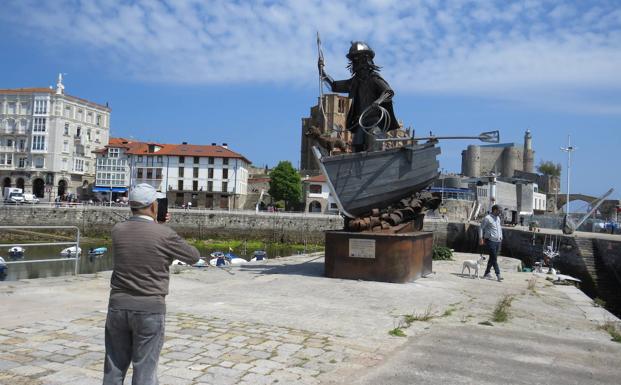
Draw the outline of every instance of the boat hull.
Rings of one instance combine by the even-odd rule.
[[[332,193],[335,197],[340,210],[345,215],[351,218],[359,217],[375,208],[383,208],[429,186],[438,176],[439,163],[437,157],[440,153],[440,148],[433,143],[427,143],[422,145],[405,146],[381,151],[353,153],[328,157],[322,156],[317,148],[315,152]]]

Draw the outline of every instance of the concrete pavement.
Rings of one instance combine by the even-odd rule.
[[[297,256],[232,268],[179,269],[172,274],[167,317],[167,339],[162,352],[159,370],[161,384],[350,384],[543,383],[586,383],[617,384],[621,371],[616,363],[621,355],[621,344],[610,341],[610,336],[598,328],[599,324],[616,318],[599,308],[574,287],[557,287],[539,277],[531,290],[527,282],[535,275],[517,272],[516,261],[500,258],[506,281],[477,280],[461,276],[461,260],[477,256],[457,253],[455,261],[434,262],[434,275],[406,285],[324,278],[322,255]],[[75,384],[86,385],[100,383],[103,364],[103,334],[110,272],[94,275],[0,283],[0,298],[6,310],[0,314],[0,384]],[[498,300],[507,294],[513,297],[508,322],[486,325]],[[404,315],[415,319],[426,312],[432,317],[427,321],[412,321],[408,328]],[[393,337],[387,332],[400,326],[407,337]]]

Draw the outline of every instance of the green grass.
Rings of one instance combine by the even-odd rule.
[[[404,315],[404,321],[408,327],[414,322],[417,321],[424,321],[422,322],[428,321],[434,318],[435,316],[432,312],[432,306],[430,303],[427,308],[422,312],[418,313],[408,314]]]
[[[492,316],[492,321],[497,322],[506,322],[509,317],[509,311],[513,297],[509,295],[505,295],[499,300],[494,309]]]
[[[599,329],[606,331],[611,336],[611,340],[618,343],[621,343],[621,333],[619,329],[615,323],[611,321],[607,321],[602,325],[599,326]]]
[[[397,337],[406,337],[406,335],[404,331],[400,327],[396,327],[388,332],[389,335]]]
[[[445,311],[442,315],[442,317],[447,317],[452,315],[455,310],[454,308],[450,307],[449,308],[445,310]]]

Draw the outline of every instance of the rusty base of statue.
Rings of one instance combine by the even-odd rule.
[[[406,224],[385,232],[365,232],[325,231],[325,277],[400,283],[410,282],[432,273],[432,256],[433,234],[429,232],[413,232],[411,224]]]

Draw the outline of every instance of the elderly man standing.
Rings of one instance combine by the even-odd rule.
[[[487,246],[489,257],[487,266],[485,272],[484,278],[491,279],[490,271],[493,265],[498,281],[504,280],[501,276],[499,267],[497,261],[497,256],[503,239],[501,224],[501,220],[500,216],[501,210],[500,206],[494,205],[490,214],[486,215],[481,224],[479,230],[479,244]]]
[[[169,281],[169,268],[174,258],[190,264],[196,263],[199,258],[199,251],[182,239],[175,231],[157,222],[158,204],[157,199],[165,197],[148,184],[139,184],[132,189],[129,195],[129,204],[133,215],[124,222],[116,224],[112,230],[112,240],[114,252],[114,262],[108,311],[105,328],[105,346],[106,350],[103,385],[122,385],[130,364],[134,365],[132,385],[146,385],[157,384],[157,368],[160,352],[164,342],[165,304],[165,297],[168,293]]]

